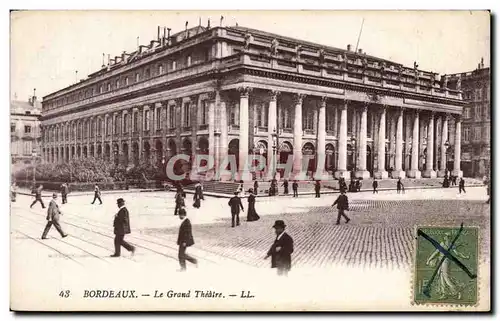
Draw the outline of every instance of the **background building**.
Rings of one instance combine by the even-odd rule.
[[[216,166],[233,154],[239,167],[253,154],[266,156],[269,169],[276,162],[284,162],[293,155],[293,170],[299,172],[305,160],[308,171],[324,170],[325,177],[347,177],[352,174],[361,177],[434,177],[450,170],[461,176],[460,163],[461,114],[464,104],[459,91],[449,88],[437,74],[419,69],[417,63],[410,67],[369,55],[361,49],[356,51],[348,44],[345,50],[242,27],[206,27],[199,26],[171,35],[166,29],[147,45],[140,45],[135,52],[108,58],[100,70],[75,84],[45,96],[43,100],[43,158],[51,162],[65,162],[74,158],[91,156],[104,158],[128,165],[143,161],[160,163],[177,154],[197,155],[208,154],[214,157]],[[450,164],[449,149],[457,156]]]
[[[478,177],[488,176],[490,172],[491,115],[490,94],[490,68],[485,68],[482,59],[476,70],[469,72],[448,75],[448,87],[463,91],[463,99],[467,102],[462,115],[463,122],[462,137],[462,169],[465,176]]]
[[[31,163],[33,156],[33,152],[37,152],[40,157],[41,136],[40,125],[41,109],[41,104],[37,99],[36,94],[27,101],[13,100],[10,103],[10,128],[11,144],[10,148],[11,152],[12,163]]]

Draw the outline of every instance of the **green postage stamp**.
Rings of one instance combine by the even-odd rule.
[[[466,227],[462,225],[458,227],[417,227],[416,232],[416,245],[413,300],[417,304],[441,304],[474,305],[478,302],[478,283],[477,278],[479,241],[477,227]]]

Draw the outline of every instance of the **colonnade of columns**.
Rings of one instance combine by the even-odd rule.
[[[214,159],[217,167],[228,154],[228,143],[230,133],[228,129],[228,108],[219,90],[200,96],[188,99],[195,110],[191,113],[195,118],[189,126],[182,125],[185,118],[183,105],[186,99],[176,99],[150,105],[130,108],[117,112],[94,116],[45,127],[43,157],[46,161],[53,162],[70,160],[75,157],[79,146],[81,156],[84,146],[89,156],[106,156],[112,158],[115,152],[125,155],[130,162],[136,152],[141,159],[143,151],[143,141],[149,142],[150,152],[155,150],[155,140],[161,139],[163,150],[155,152],[165,155],[175,155],[181,151],[181,139],[189,138],[196,139],[201,124],[205,126],[207,131],[201,134],[208,136],[208,152]],[[348,170],[348,111],[359,113],[360,117],[358,136],[350,138],[355,140],[357,162],[354,170],[356,177],[367,179],[370,175],[367,164],[368,128],[368,117],[369,111],[375,118],[375,125],[371,138],[376,149],[376,169],[373,174],[377,178],[387,178],[386,162],[387,124],[388,112],[395,116],[395,150],[393,178],[412,178],[444,176],[446,172],[448,139],[448,115],[414,109],[407,109],[370,103],[361,103],[316,96],[318,102],[315,122],[316,134],[316,178],[325,179],[325,152],[327,141],[336,142],[337,158],[335,178],[348,178],[351,174]],[[246,165],[252,148],[250,121],[250,100],[255,91],[248,87],[243,87],[236,90],[239,94],[238,131],[239,149],[238,159],[240,167]],[[303,103],[306,95],[286,92],[293,97],[294,121],[292,126],[293,148],[293,173],[300,173],[304,168],[302,151],[304,138]],[[269,89],[267,96],[267,145],[268,153],[267,164],[268,178],[272,177],[276,159],[271,147],[275,144],[273,136],[278,128],[278,99],[282,93]],[[461,127],[460,119],[455,117],[454,166],[454,174],[460,176],[460,149]],[[422,118],[427,125],[427,150],[425,168],[422,174],[419,169],[420,147],[423,143],[420,138],[420,122]],[[327,103],[333,103],[341,116],[336,121],[335,137],[327,138],[327,111],[331,106]],[[440,168],[436,168],[434,145],[437,136],[434,131],[436,116],[441,124],[440,142]],[[403,144],[412,146],[410,168],[404,168],[405,150]],[[206,120],[199,124],[203,100],[206,100]],[[404,135],[404,125],[411,126],[411,140]],[[174,139],[176,143],[176,151],[170,150],[168,139]],[[405,123],[404,118],[408,113],[412,116],[412,124]],[[83,122],[88,126],[85,138],[82,130]],[[132,143],[138,143],[138,150],[133,151]],[[156,126],[157,117],[161,118],[161,127]],[[149,128],[144,124],[145,116],[150,122]],[[189,135],[183,134],[188,126],[191,131]],[[196,142],[193,142],[194,149],[191,153],[196,154]],[[106,144],[110,146],[109,155],[105,148]],[[124,144],[128,145],[128,151],[123,149]]]

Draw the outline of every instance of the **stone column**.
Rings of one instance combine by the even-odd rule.
[[[429,119],[427,134],[427,150],[426,169],[423,174],[424,177],[432,178],[436,178],[437,176],[435,171],[434,170],[434,114],[435,113],[431,112]]]
[[[191,109],[190,107],[191,129],[192,151],[192,157],[191,155],[192,163],[192,168],[193,172],[197,172],[197,166],[198,166],[196,158],[198,154],[199,149],[197,137],[198,120],[197,115],[199,110],[201,110],[202,102],[202,95],[192,96],[190,98]]]
[[[386,134],[386,119],[387,107],[383,105],[380,114],[379,122],[378,141],[378,171],[374,173],[375,178],[384,179],[388,178],[388,173],[385,169],[385,159],[386,154],[385,150]]]
[[[277,98],[280,92],[272,90],[269,94],[270,94],[270,98],[268,112],[268,129],[267,152],[267,179],[269,180],[273,178],[276,168],[274,168],[275,160],[275,156],[273,148],[273,133],[277,133],[278,128],[277,127]],[[275,147],[278,148],[278,146]]]
[[[210,92],[209,95],[208,100],[209,98],[208,105],[208,131],[209,153],[209,157],[214,159],[214,161],[218,154],[216,150],[215,133],[215,108],[216,104],[215,97],[216,96],[215,92]],[[219,134],[219,139],[220,137],[220,132]]]
[[[221,132],[217,129],[215,129],[214,134],[214,143],[213,147],[214,159],[214,163],[215,173],[218,173],[221,162],[221,157],[220,159],[221,154],[220,151],[221,143],[220,145],[221,139]]]
[[[216,102],[219,101],[220,109],[219,108],[220,116],[220,137],[219,152],[219,156],[220,164],[227,158],[228,154],[228,127],[227,116],[226,103],[223,101],[221,101],[219,91],[216,91]],[[217,102],[216,105],[217,107]]]
[[[368,109],[368,105],[366,102],[362,108],[361,115],[359,137],[358,144],[359,156],[359,160],[358,167],[359,169],[355,174],[357,178],[368,179],[370,178],[370,174],[367,170],[367,165],[366,161],[367,155],[367,124],[368,116],[367,118]]]
[[[318,109],[317,128],[317,135],[316,158],[316,172],[314,178],[320,180],[325,180],[329,179],[328,174],[325,170],[325,163],[326,153],[325,155],[326,147],[326,113],[327,97],[323,96],[325,97],[321,97],[321,101]]]
[[[239,168],[240,176],[239,176],[241,180],[251,180],[251,176],[248,170],[250,164],[247,164],[248,160],[249,140],[249,95],[252,89],[248,87],[239,87],[240,97],[239,127]]]
[[[296,94],[294,98],[295,110],[294,117],[293,140],[293,171],[294,176],[298,176],[302,169],[302,139],[303,135],[302,114],[302,106],[303,100],[305,96],[301,94]]]
[[[408,173],[408,177],[420,179],[421,177],[421,173],[418,168],[419,160],[419,112],[417,109],[414,113],[414,119],[412,139],[412,147],[411,152],[412,150],[411,161],[411,168],[409,172]]]
[[[438,174],[439,177],[444,177],[447,173],[447,148],[446,143],[448,140],[448,123],[449,115],[444,115],[442,118],[442,124],[441,145],[441,157],[440,168]]]
[[[463,173],[461,170],[461,120],[460,116],[455,116],[455,133],[454,154],[454,166],[453,175],[459,177],[463,177]]]
[[[395,164],[395,168],[392,174],[392,178],[400,178],[405,179],[406,175],[405,171],[402,170],[403,156],[403,124],[404,108],[401,108],[397,117],[396,126],[396,137]]]
[[[349,179],[349,173],[347,170],[347,114],[348,100],[344,100],[342,107],[341,105],[340,125],[338,137],[338,165],[337,170],[335,173],[335,178],[344,177],[342,178]]]

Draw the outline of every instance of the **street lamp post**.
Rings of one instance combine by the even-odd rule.
[[[450,144],[448,140],[444,143],[445,152],[444,150],[446,156],[448,153],[448,149],[450,146]],[[449,176],[447,175],[448,171],[448,168],[447,163],[448,159],[446,157],[446,161],[444,165],[445,171],[445,176]]]
[[[37,153],[35,148],[33,148],[32,153],[33,172],[33,186],[36,186],[36,161]]]
[[[353,136],[351,139],[351,141],[353,148],[352,152],[354,164],[354,167],[353,172],[355,173],[357,169],[357,160],[356,149],[357,151],[356,144],[356,138]]]
[[[276,177],[277,161],[277,136],[276,129],[274,129],[272,134],[273,146],[272,145],[273,151],[273,179],[277,178]]]

